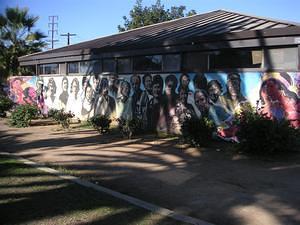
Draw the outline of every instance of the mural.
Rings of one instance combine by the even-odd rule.
[[[199,118],[205,116],[213,120],[217,127],[219,136],[225,138],[235,138],[236,128],[233,124],[235,114],[248,105],[256,106],[263,113],[272,118],[280,119],[285,118],[289,119],[294,127],[299,127],[300,111],[300,73],[269,73],[247,72],[245,73],[207,73],[149,74],[151,73],[118,76],[118,74],[93,76],[69,76],[17,77],[10,79],[10,97],[18,104],[37,104],[43,113],[47,113],[49,109],[53,108],[71,111],[80,119],[87,119],[94,115],[105,115],[110,117],[127,119],[140,118],[145,129],[176,133],[180,133],[180,124],[189,118],[194,117]]]

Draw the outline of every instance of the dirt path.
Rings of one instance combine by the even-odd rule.
[[[68,132],[61,132],[55,131],[55,126],[42,126],[18,129],[8,127],[2,119],[0,125],[0,147],[1,151],[15,152],[31,160],[59,165],[82,177],[99,183],[104,186],[174,210],[178,212],[217,224],[223,224],[233,225],[237,224],[250,225],[277,225],[300,224],[300,154],[272,161],[249,159],[243,156],[233,154],[228,145],[221,145],[211,149],[202,149],[184,148],[178,144],[178,140],[170,138],[160,139],[150,136],[129,140],[123,140],[117,135],[108,135],[100,136],[95,131],[87,130]]]

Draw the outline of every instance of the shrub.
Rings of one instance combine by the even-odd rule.
[[[95,115],[89,119],[89,122],[100,134],[108,132],[110,125],[112,121],[109,117],[101,115]]]
[[[65,129],[69,128],[70,124],[70,119],[74,117],[75,115],[71,112],[65,112],[64,109],[59,110],[55,109],[50,109],[48,113],[48,116],[53,118],[56,121]]]
[[[137,118],[129,119],[127,120],[122,118],[118,118],[120,119],[117,119],[118,125],[121,132],[123,136],[129,139],[131,139],[132,135],[134,135],[142,131],[142,120],[141,120]]]
[[[5,117],[6,115],[6,111],[10,110],[13,107],[14,103],[13,101],[6,96],[2,95],[0,95],[0,117]]]
[[[187,142],[194,146],[206,146],[210,144],[212,140],[213,134],[215,130],[215,126],[212,120],[207,119],[209,118],[204,117],[199,119],[197,118],[192,118],[185,120],[181,126],[181,132],[184,139]]]
[[[24,104],[26,105],[21,105],[17,106],[13,112],[12,112],[10,120],[10,124],[13,126],[20,127],[28,127],[32,119],[36,117],[38,114],[39,109],[38,108],[36,105]]]
[[[55,119],[54,118],[56,114],[57,114],[59,110],[51,108],[48,112],[48,117]]]
[[[292,127],[288,121],[284,119],[280,120],[272,119],[268,117],[264,114],[262,114],[253,109],[247,109],[241,111],[239,115],[237,115],[237,124],[239,127],[237,134],[237,136],[240,142],[238,146],[239,150],[252,154],[259,155],[271,155],[283,153],[288,152],[295,149],[299,143],[299,130]]]

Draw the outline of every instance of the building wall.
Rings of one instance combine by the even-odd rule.
[[[244,73],[213,73],[165,74],[108,76],[49,76],[15,77],[10,79],[10,97],[18,104],[32,103],[36,102],[45,114],[51,108],[70,110],[80,119],[87,119],[95,114],[104,114],[112,117],[129,119],[135,117],[142,119],[144,128],[179,133],[180,123],[190,116],[200,117],[205,115],[212,119],[219,128],[220,135],[231,138],[234,132],[233,122],[235,113],[248,104],[256,106],[269,116],[280,119],[284,117],[292,121],[293,125],[299,127],[300,111],[300,73],[288,72],[261,73],[257,72],[246,72]]]

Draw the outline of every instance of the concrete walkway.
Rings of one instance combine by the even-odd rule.
[[[273,225],[300,224],[300,154],[272,161],[254,160],[235,154],[230,150],[231,146],[222,144],[211,149],[200,149],[188,148],[178,144],[178,140],[170,138],[160,139],[150,136],[128,140],[124,140],[118,135],[98,135],[95,131],[89,130],[66,132],[55,131],[56,126],[21,128],[23,129],[9,128],[2,119],[0,123],[0,151],[14,152],[18,155],[38,162],[54,164],[65,168],[67,172],[114,190],[161,206],[172,210],[177,213],[193,217],[216,224]]]

